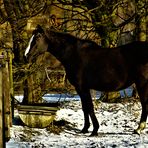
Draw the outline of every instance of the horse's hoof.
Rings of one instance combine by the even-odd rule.
[[[137,129],[135,131],[134,129],[134,134],[140,135],[141,133],[141,131]]]
[[[146,122],[141,122],[139,126],[135,131],[134,129],[134,133],[140,135],[145,128],[146,126]]]
[[[98,135],[98,133],[96,132],[92,132],[90,136],[91,137],[99,136]]]
[[[84,134],[87,133],[88,133],[88,129],[83,129],[79,132]]]

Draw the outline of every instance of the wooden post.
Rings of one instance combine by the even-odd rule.
[[[3,57],[5,56],[0,55],[0,147],[3,148],[5,147],[5,139],[4,124],[4,110],[3,103],[4,105],[3,94],[3,90],[2,75],[3,61]]]
[[[3,67],[2,70],[2,78],[3,86],[2,84],[3,91],[4,103],[3,101],[4,105],[3,103],[4,109],[4,118],[5,126],[4,124],[5,128],[5,137],[6,139],[4,140],[8,141],[10,138],[10,121],[12,124],[11,119],[11,110],[10,103],[11,105],[10,96],[10,84],[9,77],[8,62],[8,57],[6,52],[4,52],[4,61],[5,59],[4,63],[5,62]]]
[[[0,148],[4,148],[6,147],[5,142],[7,142],[10,138],[10,124],[12,123],[11,118],[12,120],[10,105],[11,107],[10,96],[10,83],[9,79],[10,79],[9,75],[8,56],[6,52],[1,50],[0,53]]]
[[[12,126],[12,120],[14,117],[14,97],[11,97],[12,96],[14,96],[13,82],[13,78],[12,65],[13,54],[12,51],[8,50],[10,51],[7,51],[8,65],[9,79],[10,88],[10,126]]]

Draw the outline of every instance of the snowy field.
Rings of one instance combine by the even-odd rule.
[[[25,126],[18,125],[14,125],[11,129],[11,137],[10,141],[6,143],[6,148],[148,148],[148,122],[147,127],[140,136],[133,133],[133,129],[137,128],[140,118],[141,110],[141,106],[139,102],[131,101],[124,103],[103,103],[99,102],[95,110],[96,115],[99,122],[100,126],[97,137],[89,137],[92,130],[92,125],[90,128],[90,133],[84,134],[79,133],[83,126],[83,113],[81,109],[81,104],[78,98],[71,101],[67,100],[65,102],[57,113],[56,119],[51,126],[43,129],[34,128],[30,128]],[[14,115],[18,116],[17,109]]]

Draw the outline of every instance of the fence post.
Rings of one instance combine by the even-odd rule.
[[[3,95],[3,85],[2,76],[3,76],[2,72],[3,64],[3,60],[4,56],[2,55],[0,55],[0,147],[3,148],[5,147],[5,139],[4,124],[4,102],[3,98],[4,100]]]
[[[8,63],[9,59],[7,52],[3,51],[5,50],[0,50],[0,148],[4,148],[6,147],[6,143],[10,138],[10,126],[12,122],[11,110],[10,108],[11,104],[10,97],[10,84],[9,65]]]
[[[8,61],[9,60],[8,57],[7,52],[3,52],[4,56],[4,65],[2,69],[2,89],[3,89],[2,91],[4,100],[3,104],[4,108],[4,121],[5,125],[4,123],[5,136],[5,140],[8,141],[10,138],[10,124],[12,123],[11,120],[12,119],[11,116],[12,118],[11,113],[11,108],[10,103],[11,105],[10,96],[10,85],[9,76]]]
[[[14,98],[12,97],[11,96],[14,96],[13,82],[13,78],[12,65],[13,54],[12,51],[8,50],[7,52],[8,66],[9,79],[9,83],[10,87],[9,86],[10,91],[10,126],[12,126],[12,120],[14,117]]]

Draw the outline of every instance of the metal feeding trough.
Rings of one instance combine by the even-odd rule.
[[[41,104],[36,104],[22,105],[18,105],[18,109],[19,115],[24,124],[30,127],[43,128],[48,126],[54,119],[56,115],[57,110],[59,110],[59,104],[57,103],[45,103],[43,104],[39,103]]]

